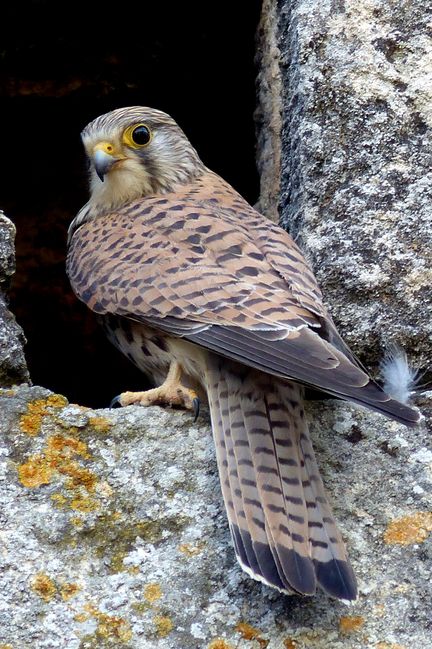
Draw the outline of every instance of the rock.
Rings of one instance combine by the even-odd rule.
[[[67,403],[65,398],[42,388],[23,386],[0,392],[1,474],[0,643],[23,649],[93,649],[121,647],[133,649],[250,649],[394,647],[428,646],[430,613],[431,548],[428,533],[432,528],[432,513],[428,513],[431,476],[431,458],[418,450],[428,447],[427,429],[409,430],[378,416],[339,402],[312,403],[309,412],[318,458],[359,579],[360,599],[349,607],[320,593],[314,598],[287,597],[249,578],[236,563],[223,508],[210,429],[205,415],[194,424],[190,414],[157,407],[94,411]]]
[[[261,20],[257,32],[257,47],[256,62],[258,70],[257,79],[257,108],[255,112],[255,118],[257,134],[257,165],[260,177],[260,198],[255,208],[275,222],[279,222],[278,205],[280,189],[281,161],[282,95],[281,72],[279,63],[280,53],[278,46],[278,16],[276,6],[273,0],[263,0]]]
[[[283,223],[296,238],[309,257],[326,300],[341,331],[347,341],[368,365],[376,364],[384,347],[395,340],[405,348],[419,367],[428,369],[432,355],[431,285],[432,275],[432,171],[432,41],[429,35],[431,15],[430,8],[421,1],[390,3],[380,0],[361,0],[336,4],[309,0],[277,2],[283,94],[282,161],[280,209]]]
[[[15,234],[15,226],[0,210],[0,386],[6,387],[30,380],[23,350],[26,341],[22,329],[17,323],[14,316],[9,310],[5,292],[9,287],[11,278],[15,271],[15,250],[14,246]]]

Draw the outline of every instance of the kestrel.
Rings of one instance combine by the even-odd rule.
[[[419,411],[390,397],[367,373],[341,338],[324,304],[317,283],[299,248],[285,231],[256,211],[227,182],[205,167],[182,130],[168,114],[145,107],[129,107],[112,111],[95,119],[81,133],[90,164],[90,198],[70,226],[67,271],[75,294],[100,316],[110,340],[158,386],[146,392],[120,394],[120,404],[172,404],[195,409],[200,398],[208,400],[223,496],[237,559],[249,575],[286,593],[314,594],[318,585],[331,596],[347,600],[356,598],[356,580],[324,491],[303,410],[304,386],[311,386],[377,411],[411,427],[419,420]],[[221,142],[229,156],[229,143]]]

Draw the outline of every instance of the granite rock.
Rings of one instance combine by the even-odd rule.
[[[9,287],[11,278],[15,271],[15,226],[0,210],[0,386],[6,387],[30,380],[23,349],[26,341],[22,330],[8,307],[6,292]]]
[[[295,237],[309,258],[332,313],[344,337],[368,365],[376,364],[385,347],[394,342],[403,346],[418,367],[428,370],[432,354],[431,286],[432,250],[432,21],[432,6],[419,0],[388,2],[381,0],[347,0],[343,2],[307,0],[282,1],[277,2],[283,95],[282,158],[280,210],[283,224]]]
[[[308,412],[320,465],[359,580],[360,596],[351,606],[330,599],[322,593],[312,598],[287,597],[249,578],[236,563],[223,510],[210,428],[205,414],[194,424],[190,414],[169,409],[132,407],[116,410],[90,411],[42,388],[23,386],[0,392],[1,483],[0,564],[2,583],[0,594],[0,646],[24,649],[92,649],[121,647],[135,649],[239,649],[374,648],[427,647],[430,637],[431,528],[430,497],[432,460],[426,426],[411,431],[384,418],[339,402],[311,403]]]

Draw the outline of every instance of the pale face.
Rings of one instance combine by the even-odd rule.
[[[90,185],[91,195],[90,204],[98,211],[117,208],[126,203],[144,196],[172,191],[177,185],[192,181],[204,171],[204,167],[197,154],[182,131],[171,117],[160,111],[139,107],[132,107],[114,111],[98,118],[89,124],[82,132],[82,139],[90,164]]]

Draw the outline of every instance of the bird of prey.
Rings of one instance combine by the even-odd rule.
[[[240,564],[251,576],[288,594],[314,595],[318,585],[331,596],[347,600],[356,599],[356,580],[328,502],[313,451],[303,407],[304,386],[312,386],[333,395],[371,408],[411,427],[420,419],[418,411],[393,399],[371,379],[339,335],[323,303],[319,287],[299,248],[285,231],[252,208],[229,184],[205,166],[179,126],[166,113],[141,106],[117,109],[95,119],[82,131],[82,140],[90,162],[90,199],[70,225],[67,270],[75,294],[99,315],[110,340],[158,386],[145,392],[125,392],[119,396],[119,404],[172,404],[196,410],[198,399],[208,399],[221,485],[235,551]]]

